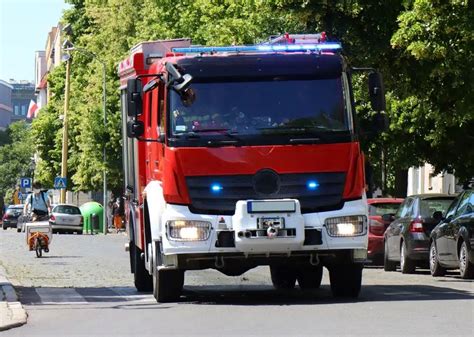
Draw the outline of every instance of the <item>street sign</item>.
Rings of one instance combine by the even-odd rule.
[[[20,186],[23,188],[31,188],[31,180],[32,180],[31,178],[23,177],[21,178],[20,179]]]
[[[20,192],[18,192],[18,198],[19,200],[23,200],[23,194]]]
[[[66,177],[56,177],[54,181],[54,188],[57,189],[66,189],[66,185],[67,180]]]

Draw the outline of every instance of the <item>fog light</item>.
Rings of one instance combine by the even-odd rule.
[[[327,231],[330,236],[337,237],[344,237],[364,235],[366,232],[366,217],[361,215],[356,216],[347,216],[341,217],[329,218],[325,220],[325,224]]]
[[[171,220],[166,223],[168,231],[168,236],[170,240],[179,241],[204,241],[208,239],[210,234],[211,223],[204,221],[182,220]]]

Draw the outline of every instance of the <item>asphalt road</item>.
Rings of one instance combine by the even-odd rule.
[[[184,293],[179,303],[157,304],[151,294],[137,293],[134,288],[128,264],[128,256],[122,248],[127,238],[121,234],[102,236],[55,235],[50,253],[38,260],[33,253],[27,251],[23,234],[9,230],[0,232],[0,260],[17,290],[29,316],[27,325],[3,332],[1,336],[207,336],[474,336],[474,282],[460,279],[455,272],[440,278],[432,278],[427,270],[422,270],[413,275],[403,275],[398,272],[388,273],[379,268],[369,267],[364,270],[363,288],[359,299],[354,301],[334,300],[331,295],[326,271],[320,290],[312,292],[293,291],[289,293],[275,291],[271,286],[268,269],[263,267],[252,270],[239,277],[228,277],[212,270],[186,273]]]

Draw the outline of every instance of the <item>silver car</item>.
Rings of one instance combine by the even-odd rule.
[[[77,234],[83,234],[83,218],[80,210],[77,206],[66,204],[58,204],[53,207],[50,218],[50,223],[54,232],[62,232],[69,233],[77,232]]]

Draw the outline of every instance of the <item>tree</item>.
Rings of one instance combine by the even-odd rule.
[[[473,177],[474,167],[474,97],[474,73],[472,63],[474,56],[474,7],[472,1],[439,1],[417,0],[407,5],[407,10],[398,17],[399,28],[392,38],[392,44],[401,54],[394,66],[402,73],[396,92],[399,96],[399,105],[408,108],[399,110],[391,129],[395,131],[405,130],[411,137],[414,144],[414,151],[421,159],[429,162],[435,166],[437,172],[443,171],[454,172],[462,182]]]
[[[9,139],[8,143],[0,147],[0,175],[3,179],[0,179],[0,195],[3,197],[8,190],[16,186],[20,177],[31,177],[33,172],[32,159],[34,152],[34,147],[30,135],[30,126],[23,121],[13,123],[8,127],[7,132]]]

